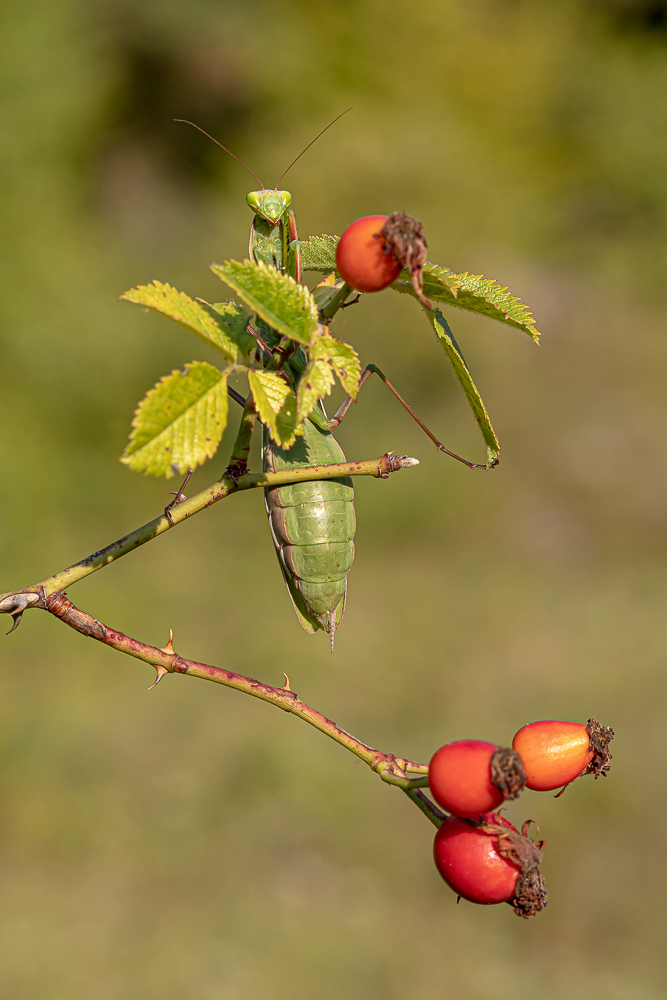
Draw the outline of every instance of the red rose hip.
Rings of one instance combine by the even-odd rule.
[[[388,287],[400,274],[402,267],[390,254],[385,253],[386,245],[381,230],[389,217],[382,215],[371,215],[356,220],[343,232],[336,250],[336,264],[339,274],[350,287],[361,292],[376,292]]]
[[[450,816],[437,830],[434,845],[434,855],[436,867],[444,880],[458,895],[470,901],[482,904],[493,904],[508,901],[514,897],[520,872],[518,867],[497,852],[497,837],[468,824],[456,816]],[[514,829],[501,815],[490,813],[483,818],[492,823]]]
[[[607,747],[614,735],[612,728],[602,726],[592,718],[587,724],[558,720],[539,721],[526,725],[516,733],[512,745],[522,758],[526,773],[526,784],[528,788],[541,791],[553,790],[564,786],[585,773],[593,773],[596,777],[608,773],[611,756]]]
[[[429,766],[429,786],[436,802],[446,810],[460,817],[476,817],[494,810],[507,798],[516,798],[526,783],[520,758],[512,750],[479,740],[460,740],[445,745],[435,752]]]
[[[546,893],[539,865],[541,861],[541,846],[526,837],[528,822],[524,826],[521,834],[499,814],[489,813],[476,822],[451,816],[438,828],[434,844],[434,857],[436,866],[443,879],[459,896],[476,903],[487,905],[511,901],[516,914],[527,918],[546,906]]]

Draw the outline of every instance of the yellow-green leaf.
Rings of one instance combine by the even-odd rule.
[[[183,371],[175,370],[163,378],[148,392],[135,411],[129,443],[120,460],[132,469],[149,475],[170,477],[196,467],[215,454],[226,426],[228,407],[227,380],[229,369],[222,372],[208,363],[195,361],[185,366]]]
[[[359,357],[353,347],[344,341],[334,338],[329,333],[323,333],[312,347],[312,357],[324,357],[328,359],[346,392],[351,396],[356,397],[358,390],[361,368]]]
[[[249,383],[261,422],[266,426],[275,442],[282,447],[289,448],[295,442],[297,423],[296,415],[297,411],[296,396],[285,380],[275,372],[264,370],[252,370],[248,373]]]
[[[341,291],[345,283],[341,280],[337,278],[335,273],[331,272],[312,289],[312,295],[320,312],[324,310],[330,303]]]
[[[316,304],[308,288],[298,283],[291,277],[261,263],[255,263],[249,260],[240,261],[228,260],[220,264],[211,264],[211,269],[237,293],[240,298],[270,326],[281,334],[301,343],[310,344],[316,335],[318,318]]]
[[[334,381],[331,365],[327,359],[318,357],[310,362],[300,379],[297,390],[297,424],[301,424],[309,415],[320,398],[330,394]]]
[[[247,327],[252,315],[245,307],[237,305],[233,300],[217,303],[208,303],[200,299],[199,301],[209,310],[214,310],[217,315],[216,319],[219,324],[229,331],[243,356],[247,360],[250,352],[255,346],[256,342],[254,336],[247,332]]]
[[[233,363],[236,359],[239,339],[250,317],[247,311],[232,303],[228,303],[212,306],[202,300],[196,300],[168,285],[155,280],[152,284],[139,286],[124,293],[121,299],[146,307],[176,322],[225,355],[229,362]]]

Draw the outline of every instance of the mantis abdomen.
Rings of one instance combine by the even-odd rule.
[[[282,571],[299,620],[305,630],[311,633],[321,629],[333,636],[341,621],[344,613],[348,574],[354,558],[354,536],[356,524],[353,501],[354,493],[351,478],[313,481],[265,489],[266,507],[274,543]],[[264,471],[272,471],[346,461],[342,449],[331,433],[319,429],[308,419],[304,425],[304,433],[288,451],[279,447],[264,434]]]

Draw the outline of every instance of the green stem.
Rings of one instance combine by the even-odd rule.
[[[276,472],[246,473],[235,480],[224,474],[221,480],[187,500],[180,503],[170,511],[171,521],[163,514],[82,560],[37,584],[0,594],[0,613],[13,613],[11,598],[27,595],[33,607],[44,607],[44,601],[50,595],[63,590],[113,562],[180,523],[233,493],[253,489],[298,482],[337,478],[345,476],[370,476],[387,479],[389,473],[417,464],[416,459],[388,454],[377,459],[313,466]]]
[[[321,312],[322,319],[325,321],[330,321],[343,304],[348,296],[354,291],[348,284],[344,283],[335,295]]]
[[[252,436],[258,415],[253,397],[250,393],[245,403],[237,436],[226,472],[232,471],[237,473],[236,479],[247,471],[247,463],[251,445]]]
[[[417,806],[437,828],[447,819],[447,815],[440,810],[426,795],[418,790],[404,789],[402,790]]]

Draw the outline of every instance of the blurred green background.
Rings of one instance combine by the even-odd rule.
[[[667,5],[661,0],[451,0],[419,5],[387,0],[143,0],[4,0],[0,38],[1,397],[0,590],[35,582],[156,515],[173,486],[133,475],[118,463],[135,403],[159,376],[207,351],[177,327],[116,300],[127,287],[157,278],[209,299],[224,296],[207,263],[247,252],[249,177],[214,145],[172,118],[192,118],[244,158],[268,185],[332,117],[355,106],[288,175],[302,234],[340,231],[358,215],[404,209],[423,220],[433,261],[497,278],[530,303],[544,337],[540,350],[518,331],[448,310],[504,446],[501,467],[486,477],[439,456],[380,385],[370,384],[339,433],[348,458],[374,457],[390,448],[419,456],[421,466],[385,481],[357,480],[358,535],[346,617],[331,658],[325,636],[302,633],[281,580],[259,495],[234,497],[78,586],[70,597],[113,626],[161,646],[173,627],[177,651],[280,684],[285,670],[299,695],[371,745],[423,760],[448,739],[475,737],[505,743],[532,718],[598,718],[617,730],[611,778],[578,782],[561,800],[526,792],[509,817],[538,819],[545,841],[550,908],[529,923],[506,907],[458,906],[431,864],[432,827],[399,791],[383,786],[360,762],[299,721],[231,691],[174,676],[147,695],[154,672],[35,613],[0,648],[0,979],[3,995],[22,1000],[306,1000],[419,1000],[505,998],[656,1000],[665,995],[665,717],[667,641],[667,480],[663,463],[667,420]],[[483,457],[472,418],[415,303],[386,292],[346,312],[335,329],[386,371],[450,447]],[[221,473],[229,443],[197,476],[199,489]],[[397,335],[414,336],[412,357],[405,363]]]

